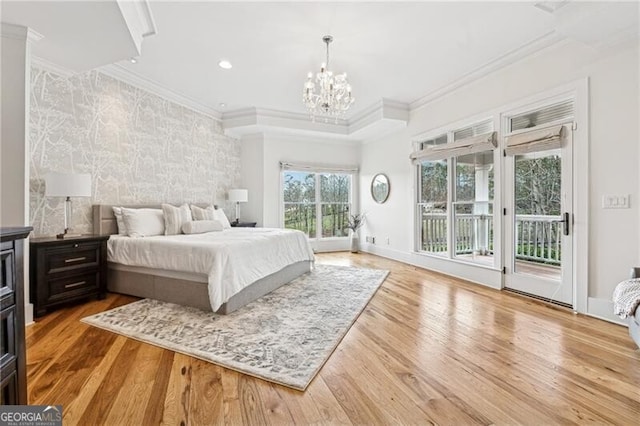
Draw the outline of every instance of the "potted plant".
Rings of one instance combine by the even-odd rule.
[[[350,239],[351,253],[359,253],[359,239],[357,231],[364,224],[365,214],[354,214],[349,216],[347,223],[347,228],[351,230],[350,235],[351,241]]]

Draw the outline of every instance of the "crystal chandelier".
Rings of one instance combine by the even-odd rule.
[[[333,40],[333,36],[327,35],[321,38],[326,45],[326,62],[321,65],[320,72],[315,74],[315,81],[312,72],[309,72],[307,80],[304,85],[303,96],[303,103],[308,109],[310,113],[312,121],[315,121],[315,115],[323,115],[326,117],[334,117],[337,123],[337,118],[344,116],[345,113],[355,101],[351,93],[351,86],[348,82],[346,73],[338,74],[334,76],[333,72],[329,70],[329,45]]]

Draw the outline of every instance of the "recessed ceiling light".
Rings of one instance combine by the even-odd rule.
[[[232,65],[228,60],[224,59],[222,60],[220,60],[218,64],[221,68],[226,69],[231,69],[232,67]]]
[[[136,64],[137,63],[137,59],[133,57],[129,59],[131,60],[129,61],[133,64]]]
[[[219,106],[222,108],[225,108],[226,107],[226,103],[221,102],[220,104],[219,102]]]

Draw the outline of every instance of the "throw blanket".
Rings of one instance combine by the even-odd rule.
[[[617,285],[614,291],[612,299],[614,303],[614,313],[624,319],[634,315],[636,309],[640,304],[640,278],[623,281]]]

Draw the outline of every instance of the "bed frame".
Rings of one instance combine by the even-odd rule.
[[[109,267],[107,283],[108,291],[118,293],[159,300],[197,308],[208,311],[212,310],[209,301],[207,278],[203,275],[199,276],[195,274],[187,278],[175,278],[175,271],[163,271],[119,265],[109,262]],[[220,314],[228,314],[249,303],[265,295],[311,270],[312,262],[304,261],[292,264],[275,273],[256,281],[232,297],[214,313]],[[111,205],[93,205],[93,233],[100,235],[110,235],[118,233],[116,220]],[[162,208],[158,205],[117,205],[122,207],[137,208]],[[205,208],[207,204],[193,203]]]

